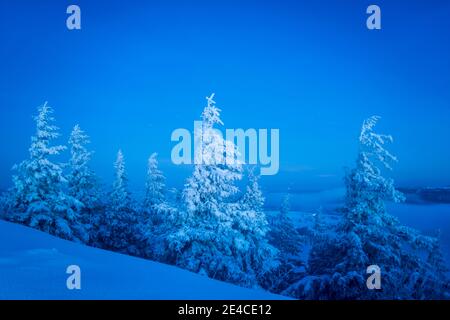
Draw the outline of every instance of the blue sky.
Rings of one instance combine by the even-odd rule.
[[[282,190],[289,186],[303,190],[338,187],[342,184],[343,167],[352,165],[356,155],[358,132],[363,118],[376,114],[383,117],[377,129],[395,136],[394,152],[400,160],[392,174],[398,185],[450,185],[450,125],[450,43],[450,1],[374,1],[382,10],[382,30],[369,31],[365,26],[367,1],[86,1],[30,1],[16,0],[0,2],[0,138],[2,151],[0,161],[0,188],[10,185],[11,166],[25,158],[34,126],[32,118],[37,106],[47,100],[53,107],[62,135],[60,142],[65,142],[72,127],[77,123],[90,135],[95,154],[91,163],[104,182],[109,184],[113,174],[112,164],[118,149],[122,149],[126,158],[131,182],[136,189],[143,184],[147,157],[154,151],[160,153],[161,167],[168,177],[168,185],[180,185],[191,169],[170,164],[171,132],[177,128],[191,128],[205,105],[205,97],[214,91],[226,128],[280,128],[280,174],[262,179],[268,189]],[[65,27],[66,9],[71,3],[81,6],[82,30],[70,31]]]

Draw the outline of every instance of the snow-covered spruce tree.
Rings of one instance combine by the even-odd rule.
[[[288,193],[283,199],[282,203],[280,207],[279,213],[274,216],[272,222],[270,226],[269,238],[271,243],[277,248],[284,254],[288,256],[298,256],[301,252],[302,237],[297,231],[293,223],[292,219],[288,216],[290,208],[290,197]]]
[[[52,116],[53,110],[46,102],[38,108],[38,114],[35,118],[36,124],[36,135],[32,137],[31,147],[29,148],[30,158],[14,166],[13,187],[9,190],[7,202],[8,219],[17,222],[24,224],[66,239],[76,240],[84,238],[85,232],[78,220],[77,210],[82,207],[82,203],[65,193],[63,187],[67,181],[63,175],[63,166],[50,160],[51,156],[56,156],[66,148],[60,145],[51,145],[52,141],[59,136],[58,128],[52,124],[55,120]]]
[[[395,157],[385,149],[385,144],[392,141],[392,136],[377,134],[373,130],[379,118],[374,116],[364,121],[359,139],[360,149],[355,168],[349,171],[345,177],[346,191],[346,202],[342,223],[338,226],[337,233],[314,243],[308,264],[310,276],[303,279],[288,290],[290,294],[300,298],[328,299],[429,299],[445,297],[448,283],[441,273],[442,262],[437,259],[423,259],[424,253],[438,258],[435,238],[424,236],[414,230],[400,225],[397,219],[386,212],[385,201],[403,201],[403,196],[394,187],[393,180],[382,176],[382,169],[391,169],[391,163],[397,161]],[[378,265],[381,271],[381,290],[368,290],[366,283],[368,276],[366,268],[371,265]]]
[[[195,167],[192,175],[187,181],[183,194],[186,210],[180,214],[177,231],[168,237],[168,244],[171,255],[169,261],[189,270],[203,274],[213,278],[248,286],[256,286],[258,274],[262,273],[271,266],[273,255],[273,249],[264,242],[260,241],[265,233],[265,225],[260,226],[259,223],[264,224],[265,220],[252,219],[258,215],[252,210],[241,210],[239,203],[231,201],[231,197],[235,196],[238,190],[234,183],[242,177],[242,164],[236,159],[237,151],[233,142],[224,140],[222,136],[215,130],[213,126],[223,124],[220,118],[220,110],[216,107],[213,99],[214,95],[207,98],[207,105],[202,114],[202,131],[195,134],[201,139],[195,155]]]
[[[254,173],[255,167],[250,167],[247,171],[247,179],[248,181],[245,192],[241,200],[241,208],[245,210],[250,209],[248,210],[253,210],[259,214],[265,215],[263,210],[265,199],[261,190],[259,183],[259,177]]]
[[[178,210],[166,200],[165,193],[165,178],[162,172],[158,168],[157,153],[153,153],[148,160],[147,178],[144,198],[141,210],[141,217],[139,225],[141,237],[139,243],[141,254],[146,257],[157,260],[166,261],[165,254],[165,240],[168,233],[174,232],[174,226],[176,223]]]
[[[115,170],[115,178],[112,189],[109,195],[109,200],[104,213],[101,217],[98,233],[96,236],[98,246],[110,250],[135,255],[139,254],[136,244],[139,232],[137,214],[134,203],[128,188],[128,178],[125,169],[125,159],[120,149],[117,156],[114,166]]]
[[[151,218],[152,213],[153,213],[158,205],[162,204],[165,200],[165,178],[162,172],[158,168],[157,153],[153,153],[148,160],[147,179],[145,187],[145,193],[143,202],[142,206],[145,213],[147,217]]]
[[[86,145],[90,143],[89,138],[80,127],[79,125],[75,125],[70,135],[69,142],[71,154],[71,158],[69,162],[69,173],[67,177],[68,183],[68,194],[76,199],[84,205],[80,208],[73,208],[79,213],[79,220],[85,227],[89,235],[94,231],[99,212],[103,209],[101,204],[99,187],[96,176],[89,166],[89,162],[91,158],[92,152],[87,150]],[[82,239],[89,244],[91,242],[89,238]]]
[[[267,238],[267,234],[269,227],[264,210],[264,197],[259,184],[259,176],[254,173],[254,166],[248,169],[247,178],[248,182],[244,193],[239,204],[239,210],[235,210],[235,221],[234,226],[243,236],[244,240],[250,244],[248,247],[249,252],[245,257],[246,261],[245,264],[249,266],[255,265],[246,272],[262,286],[266,284],[267,275],[279,266],[279,262],[276,258],[278,252],[274,247],[270,245]],[[267,262],[261,261],[252,261],[252,259],[264,259],[269,258]]]
[[[287,193],[282,200],[279,212],[273,216],[270,225],[270,230],[268,234],[269,243],[273,246],[278,249],[278,259],[281,264],[266,277],[266,283],[265,287],[272,292],[281,292],[291,284],[299,280],[304,274],[305,269],[304,264],[300,257],[304,243],[304,239],[295,227],[292,219],[288,216],[290,209],[290,194]]]

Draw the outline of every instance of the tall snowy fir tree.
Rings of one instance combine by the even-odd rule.
[[[263,286],[267,275],[279,265],[279,261],[276,258],[278,252],[274,247],[270,245],[267,239],[267,234],[269,227],[266,216],[264,212],[264,204],[265,200],[259,184],[259,176],[254,173],[255,167],[251,167],[248,171],[247,178],[248,181],[245,192],[240,202],[239,208],[235,211],[234,224],[235,228],[242,234],[243,239],[243,243],[247,243],[248,253],[245,257],[245,265],[249,267],[247,272],[253,282],[257,282]]]
[[[255,225],[250,225],[246,219],[252,215],[257,216],[254,212],[241,213],[239,204],[230,200],[239,191],[234,183],[242,178],[242,165],[237,159],[237,150],[233,142],[224,140],[214,126],[223,124],[220,118],[220,110],[215,107],[214,94],[207,98],[207,105],[202,114],[202,125],[201,132],[196,132],[196,136],[200,138],[195,155],[195,165],[193,174],[187,181],[183,194],[186,210],[185,214],[180,214],[179,229],[168,237],[169,248],[173,255],[173,263],[193,271],[207,275],[212,278],[220,279],[247,286],[257,286],[256,275],[264,270],[272,260],[272,252],[271,247],[267,246],[256,247],[253,236],[259,237],[265,232],[257,230],[262,227]]]
[[[78,240],[84,237],[84,228],[78,221],[78,210],[83,204],[64,192],[64,186],[67,181],[63,175],[63,166],[51,161],[51,157],[59,155],[61,151],[65,150],[65,146],[57,145],[52,145],[52,141],[59,137],[58,128],[54,125],[53,110],[46,102],[38,108],[38,115],[34,118],[36,122],[36,135],[31,138],[30,158],[15,166],[14,165],[13,187],[9,190],[7,202],[8,219],[25,224],[38,229],[66,239]]]
[[[290,195],[286,194],[283,199],[278,214],[274,215],[270,226],[271,228],[269,235],[270,242],[277,248],[285,255],[290,256],[298,256],[301,251],[302,238],[296,229],[292,220],[288,215],[290,210]]]
[[[90,143],[89,138],[80,127],[79,125],[75,125],[70,135],[69,142],[71,154],[71,158],[69,162],[69,168],[70,172],[67,178],[68,182],[68,194],[76,199],[83,204],[82,208],[78,208],[79,220],[85,227],[88,232],[92,233],[93,229],[98,223],[97,219],[99,213],[102,209],[100,199],[100,192],[97,180],[94,172],[90,169],[89,164],[91,158],[92,152],[87,150],[86,145]],[[88,233],[83,241],[90,243]]]
[[[137,244],[138,232],[138,220],[135,206],[128,188],[128,179],[125,168],[125,159],[120,149],[117,154],[117,158],[114,165],[115,171],[115,179],[113,183],[112,191],[109,195],[109,202],[105,211],[101,218],[100,226],[96,238],[99,246],[106,249],[136,255],[138,254]]]
[[[304,279],[291,288],[290,293],[300,298],[357,299],[422,299],[443,298],[447,289],[447,280],[439,276],[439,267],[428,262],[423,257],[423,252],[433,252],[435,239],[425,236],[414,230],[400,225],[397,219],[387,213],[385,205],[386,201],[403,202],[403,195],[396,190],[392,179],[386,178],[382,175],[382,169],[391,169],[392,165],[398,159],[385,149],[385,144],[392,141],[392,137],[388,135],[376,134],[373,129],[380,117],[374,116],[364,121],[359,139],[360,149],[355,168],[348,172],[345,178],[346,188],[346,204],[342,223],[338,227],[336,237],[330,233],[328,237],[316,242],[311,250],[309,261],[309,271],[311,276]],[[369,290],[366,283],[368,277],[367,268],[372,265],[380,267],[382,278],[381,289]]]
[[[166,262],[166,255],[164,242],[167,234],[174,231],[174,227],[178,211],[166,200],[165,193],[165,178],[161,170],[158,169],[157,153],[153,153],[148,160],[147,175],[147,179],[145,187],[145,192],[139,219],[139,225],[141,238],[139,242],[140,250],[143,256],[153,259],[160,260]]]
[[[145,188],[145,192],[143,204],[143,211],[149,214],[151,214],[154,210],[156,206],[164,202],[165,198],[165,178],[162,172],[158,168],[157,153],[153,153],[148,160],[147,179]]]
[[[260,177],[255,174],[255,167],[251,167],[247,170],[248,172],[247,176],[248,182],[245,192],[241,200],[241,205],[242,209],[247,210],[253,210],[259,214],[263,214],[264,205],[265,199],[261,190],[259,183],[259,179]]]

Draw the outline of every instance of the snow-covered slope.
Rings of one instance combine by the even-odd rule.
[[[263,291],[247,289],[211,279],[171,266],[85,246],[60,239],[30,228],[0,220],[0,299],[284,299],[285,297],[274,295]],[[66,268],[70,265],[78,265],[81,269],[81,290],[68,290],[66,286],[67,275]]]

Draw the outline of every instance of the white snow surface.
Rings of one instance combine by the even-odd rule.
[[[244,288],[223,282],[217,281],[176,267],[86,246],[57,238],[48,234],[20,225],[0,220],[0,299],[193,299],[238,299],[289,299],[285,297],[271,294],[262,290]],[[70,265],[78,265],[81,269],[81,290],[68,290],[66,284],[66,280],[70,275],[66,273],[66,268]]]

